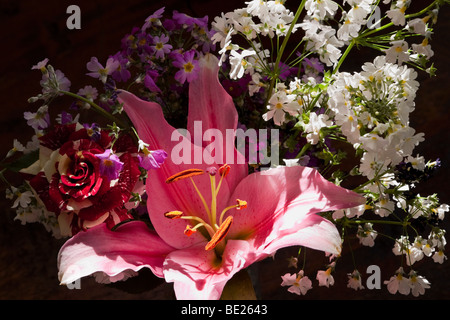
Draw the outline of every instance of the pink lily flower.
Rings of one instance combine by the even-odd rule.
[[[247,164],[224,163],[175,164],[173,156],[169,156],[158,170],[152,171],[147,180],[148,210],[154,230],[150,230],[142,221],[129,222],[112,231],[101,225],[79,233],[65,243],[60,252],[58,259],[60,280],[62,284],[70,283],[84,276],[98,272],[102,272],[114,280],[120,280],[125,270],[136,271],[144,267],[150,268],[155,275],[173,283],[177,299],[219,299],[226,283],[239,271],[273,254],[280,248],[291,246],[303,246],[339,255],[341,248],[341,238],[334,224],[316,213],[353,207],[366,202],[363,197],[353,192],[337,186],[323,178],[315,169],[300,166],[275,168],[267,171],[248,174]],[[199,61],[200,70],[198,78],[190,84],[188,131],[192,133],[194,121],[202,121],[202,130],[217,129],[225,135],[226,129],[236,129],[238,117],[233,101],[218,81],[218,59],[211,55],[207,55]],[[163,149],[170,153],[180,142],[171,140],[174,129],[164,118],[161,107],[156,103],[142,101],[129,92],[122,92],[119,96],[125,110],[135,126],[141,139],[154,150]],[[185,141],[193,157],[200,152],[204,155],[210,151],[204,143]],[[220,155],[225,149],[225,143],[214,150]],[[235,160],[243,156],[234,149]]]

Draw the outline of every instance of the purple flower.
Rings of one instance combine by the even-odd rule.
[[[316,74],[323,73],[324,69],[324,65],[322,64],[318,58],[304,58],[302,64],[305,70],[305,73],[311,73]]]
[[[40,82],[42,89],[42,93],[46,96],[50,96],[59,94],[59,91],[69,91],[71,84],[70,80],[66,77],[62,71],[58,70],[54,70],[49,66],[50,69],[43,73],[42,78]]]
[[[131,72],[127,69],[127,65],[129,61],[128,59],[123,57],[121,53],[119,52],[113,56],[114,59],[119,62],[117,69],[113,72],[112,71],[112,76],[114,80],[120,82],[124,82],[128,81],[131,77]]]
[[[46,66],[49,60],[50,59],[46,58],[45,59],[41,61],[32,67],[32,70],[41,70],[43,73],[46,69]]]
[[[188,83],[196,79],[198,75],[199,66],[198,65],[198,61],[194,59],[195,55],[195,51],[193,49],[182,54],[175,54],[174,59],[173,66],[181,69],[175,74],[175,78],[179,83],[183,84],[187,80]]]
[[[57,119],[58,123],[60,123],[62,125],[70,124],[73,123],[74,120],[72,115],[63,110],[60,114]]]
[[[172,47],[172,45],[166,43],[169,41],[169,37],[163,34],[160,35],[162,36],[155,36],[153,39],[153,44],[152,49],[154,49],[156,58],[160,59],[164,59],[165,54],[167,54],[171,51]]]
[[[107,62],[105,67],[99,63],[98,59],[96,57],[92,57],[90,61],[90,62],[87,63],[87,69],[92,72],[86,74],[92,77],[100,79],[103,83],[106,83],[107,77],[113,73],[115,71],[116,71],[119,66],[119,61],[116,60],[112,57],[108,58]]]
[[[155,81],[151,74],[152,73],[147,73],[144,79],[144,83],[145,87],[149,89],[152,92],[156,92],[161,93],[161,92],[160,88],[156,85]]]
[[[121,170],[122,170],[123,166],[123,162],[121,162],[118,156],[112,153],[110,149],[106,149],[104,153],[100,154],[96,154],[96,157],[101,160],[100,161],[100,167],[99,165],[101,175],[106,177],[111,180],[114,180],[118,178]]]
[[[161,165],[167,157],[167,153],[163,150],[159,150],[149,151],[148,149],[144,148],[144,152],[143,156],[139,155],[138,157],[140,161],[140,166],[146,170],[148,170],[160,168]]]
[[[192,29],[196,26],[205,29],[208,27],[208,16],[206,16],[202,18],[194,18],[183,13],[179,13],[176,9],[173,13],[173,19],[179,24],[187,28],[188,31],[192,31]]]
[[[97,140],[101,137],[100,128],[96,123],[88,124],[87,123],[83,124],[84,129],[85,128],[88,135],[93,141],[99,141]]]
[[[27,120],[27,124],[36,130],[40,130],[44,129],[48,127],[50,123],[50,118],[48,112],[48,107],[49,106],[45,105],[41,107],[40,107],[36,113],[28,112],[24,112],[24,119]]]
[[[153,25],[159,25],[160,23],[160,19],[162,16],[164,12],[165,7],[162,7],[149,16],[145,21],[144,25],[142,27],[142,31],[146,31],[145,30]]]

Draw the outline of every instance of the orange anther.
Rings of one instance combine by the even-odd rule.
[[[175,219],[180,218],[183,214],[184,213],[180,211],[176,211],[175,209],[175,211],[171,211],[164,213],[164,216],[167,218],[171,219]]]
[[[193,229],[188,225],[187,225],[185,230],[184,233],[185,235],[190,236],[194,233],[198,231],[194,229]]]
[[[237,199],[236,198],[237,205],[236,210],[238,210],[245,209],[247,206],[247,202],[243,200]]]
[[[211,250],[215,248],[219,242],[223,240],[229,231],[232,223],[233,221],[233,217],[229,216],[220,226],[211,239],[205,246],[205,250]]]
[[[173,175],[166,180],[166,183],[169,183],[194,176],[201,175],[205,173],[206,172],[200,169],[188,169],[186,170],[185,170]]]
[[[228,174],[231,168],[228,164],[225,164],[220,167],[219,168],[219,174],[224,177]]]

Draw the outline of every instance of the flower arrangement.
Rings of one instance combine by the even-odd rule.
[[[414,112],[418,71],[434,75],[430,42],[440,7],[449,1],[435,0],[414,12],[406,0],[346,0],[341,3],[330,0],[302,0],[293,12],[284,1],[251,0],[242,8],[213,17],[194,18],[176,11],[168,14],[163,7],[149,16],[142,25],[123,37],[120,50],[103,62],[94,57],[86,64],[87,76],[98,79],[98,87],[86,86],[74,92],[69,79],[45,59],[31,68],[42,73],[41,92],[28,101],[39,106],[23,116],[36,133],[25,146],[16,139],[2,163],[1,179],[7,184],[7,195],[21,223],[39,222],[57,238],[67,239],[58,256],[59,279],[63,285],[92,274],[101,284],[125,280],[146,268],[173,285],[177,299],[220,299],[243,291],[235,280],[241,271],[286,247],[299,246],[298,256],[290,258],[290,265],[297,265],[307,248],[323,251],[330,258],[325,270],[315,270],[318,286],[332,286],[344,243],[355,236],[361,245],[372,247],[381,236],[392,240],[392,251],[401,262],[384,283],[391,294],[424,295],[431,284],[414,265],[426,257],[441,265],[445,259],[445,230],[441,226],[450,206],[440,202],[437,193],[421,197],[414,188],[431,177],[441,164],[439,160],[427,160],[413,151],[425,137],[410,126],[409,115]],[[279,274],[281,285],[294,294],[304,295],[313,288],[312,273],[304,267],[294,273]],[[370,47],[377,56],[351,72],[341,71],[350,52],[358,47]],[[48,109],[63,95],[74,100],[68,108],[52,120]],[[361,274],[357,266],[348,272],[348,286],[356,290],[363,289]],[[23,185],[12,186],[2,174],[7,170],[15,171],[23,177]],[[82,118],[86,111],[100,114],[105,123],[94,123]],[[381,7],[386,9],[386,16],[380,17]],[[390,226],[387,234],[382,226]]]

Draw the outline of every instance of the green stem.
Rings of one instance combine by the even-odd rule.
[[[4,182],[6,185],[10,187],[11,185],[7,179],[5,178],[3,173],[8,169],[5,168],[1,170],[0,173],[0,180]]]
[[[339,71],[339,69],[342,64],[348,55],[349,53],[352,49],[356,42],[356,39],[352,39],[352,40],[349,45],[346,49],[346,50],[343,54],[339,60],[339,61],[335,69],[334,69],[332,74],[334,74]]]
[[[302,12],[306,2],[306,0],[302,0],[302,1],[299,6],[292,22],[291,23],[287,33],[284,39],[278,52],[277,53],[277,58],[275,62],[274,69],[274,73],[270,83],[268,94],[266,98],[266,105],[272,94],[273,88],[278,75],[279,68],[279,64],[281,60],[283,54],[293,29],[300,16],[301,12]]]
[[[413,14],[405,15],[405,19],[415,18],[416,17],[424,14],[430,10],[437,4],[438,4],[439,0],[436,0],[431,4],[425,8],[418,12]],[[376,29],[365,32],[362,33],[361,36],[367,37],[367,36],[372,34],[383,30],[394,25],[392,22],[390,22]]]
[[[92,101],[88,99],[74,93],[67,91],[60,90],[59,92],[63,94],[77,99],[89,104],[94,110],[103,116],[114,122],[119,125],[123,128],[128,128],[128,125],[126,124],[121,120],[117,118]]]
[[[298,158],[302,157],[305,153],[311,146],[310,142],[309,144],[308,142],[307,145],[306,143],[297,155],[296,158]]]
[[[372,224],[378,224],[397,225],[402,226],[404,227],[410,225],[410,223],[406,221],[398,221],[380,220],[349,220],[348,223],[359,224],[371,223]]]

